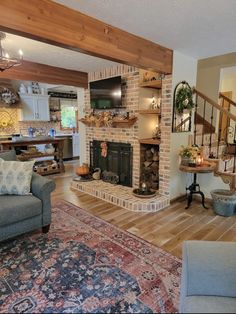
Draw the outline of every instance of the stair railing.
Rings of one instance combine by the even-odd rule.
[[[220,152],[220,145],[226,145],[226,147],[233,144],[234,148],[234,154],[232,154],[234,159],[233,168],[233,172],[235,172],[236,168],[236,116],[230,111],[231,105],[236,107],[236,103],[224,95],[220,95],[221,105],[214,101],[198,90],[195,87],[192,92],[196,95],[195,104],[194,129],[193,144],[197,145],[197,118],[200,114],[202,121],[202,132],[199,134],[201,139],[201,146],[209,146],[209,158],[219,158],[219,155],[223,152]],[[217,142],[215,143],[213,142],[213,138],[215,130],[218,131]],[[222,128],[222,122],[224,116],[226,119],[226,127]],[[226,101],[230,104],[226,109],[223,102]],[[206,133],[205,128],[206,124],[210,132]],[[206,136],[207,133],[210,136]],[[213,150],[213,145],[215,149]]]
[[[181,131],[180,132],[184,131],[189,130],[189,126],[191,123],[191,116],[190,114],[187,118],[183,119],[182,120],[182,117],[180,123],[176,126],[176,130],[177,132]]]

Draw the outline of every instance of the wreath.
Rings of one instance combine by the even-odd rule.
[[[178,114],[182,114],[185,109],[187,109],[191,110],[194,106],[193,97],[193,93],[191,88],[187,82],[183,81],[176,86],[174,94],[174,102],[175,110],[176,110]]]

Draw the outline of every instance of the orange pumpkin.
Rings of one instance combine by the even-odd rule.
[[[83,163],[83,165],[78,167],[77,166],[76,173],[77,175],[82,176],[89,174],[89,167],[87,163]]]

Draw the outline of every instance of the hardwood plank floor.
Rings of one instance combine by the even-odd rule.
[[[61,174],[50,176],[55,179],[56,185],[56,189],[52,194],[52,200],[64,199],[82,208],[112,224],[137,236],[151,243],[160,247],[178,257],[182,256],[182,245],[184,240],[199,240],[222,241],[236,241],[236,215],[229,217],[223,217],[215,215],[210,204],[207,210],[203,208],[198,200],[194,200],[189,209],[185,210],[186,200],[176,201],[167,208],[155,213],[142,213],[132,212],[122,208],[103,201],[83,193],[72,191],[70,187],[71,180],[74,175],[75,168],[78,164],[78,160],[73,162],[65,163],[66,170],[65,174]]]

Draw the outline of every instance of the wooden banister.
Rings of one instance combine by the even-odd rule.
[[[236,107],[236,102],[233,101],[233,100],[226,96],[222,93],[220,91],[219,96],[219,97],[224,99],[232,105]]]
[[[193,88],[193,93],[194,93],[199,96],[214,107],[215,108],[224,114],[229,118],[236,122],[236,117],[235,115],[231,113],[227,110],[223,108],[216,102],[211,99],[201,92],[199,91],[195,88]]]

